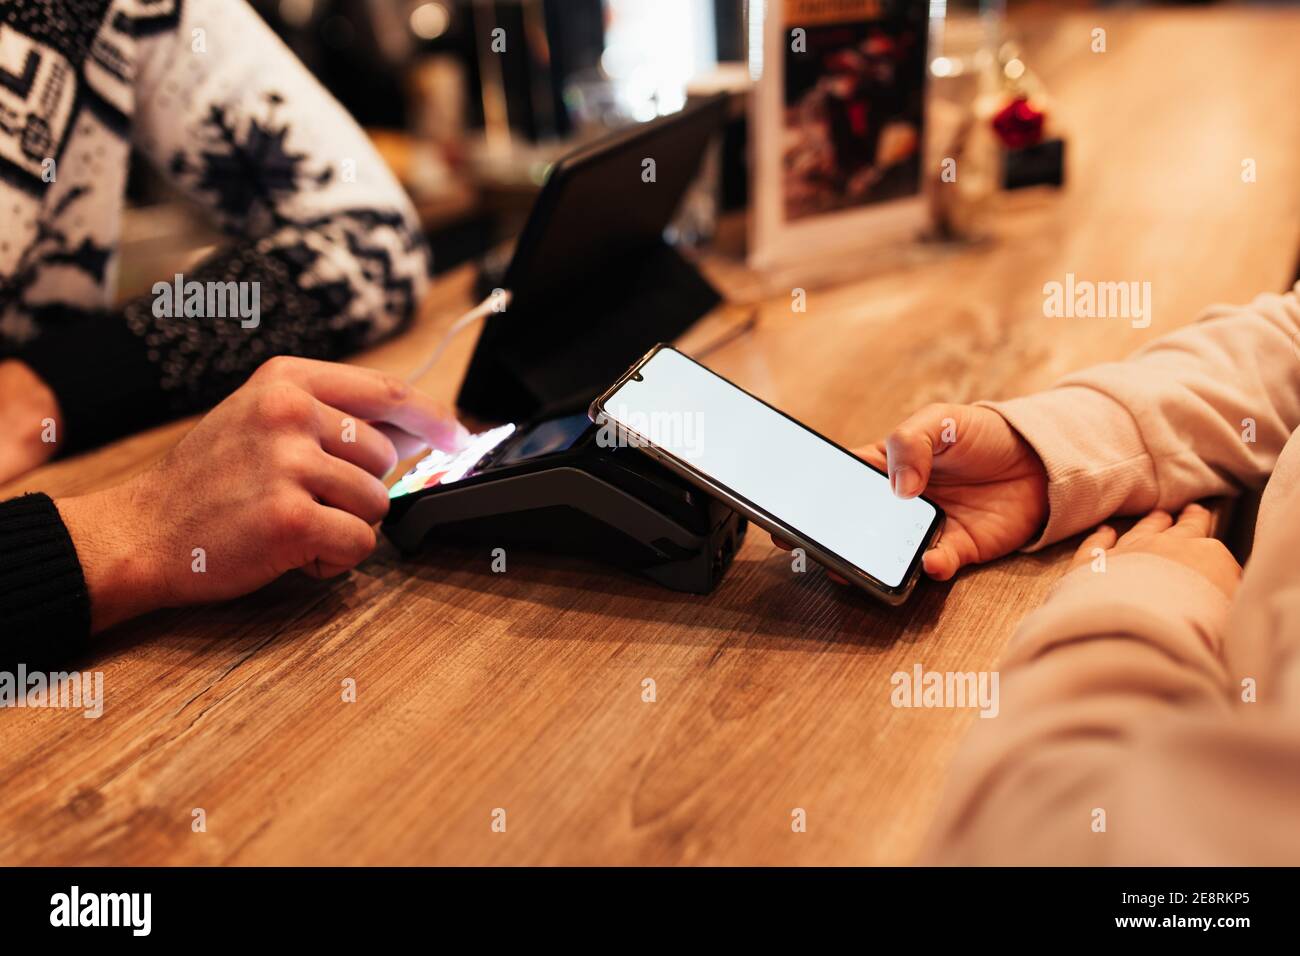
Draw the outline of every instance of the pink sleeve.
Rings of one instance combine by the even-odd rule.
[[[1083,568],[1066,575],[1045,605],[1028,617],[1013,640],[1000,673],[997,717],[979,720],[954,761],[944,797],[921,862],[946,865],[1294,865],[1300,858],[1300,830],[1295,825],[1295,808],[1300,805],[1300,738],[1294,717],[1300,682],[1300,657],[1292,651],[1300,625],[1300,586],[1293,581],[1276,591],[1253,561],[1229,617],[1229,602],[1217,588],[1181,564],[1149,554],[1113,555],[1103,574]],[[1255,667],[1244,672],[1222,660],[1251,649]],[[1242,673],[1256,677],[1259,686],[1243,691]]]
[[[1260,295],[1247,307],[1213,307],[1196,323],[1165,336],[1121,362],[1103,364],[1068,376],[1058,387],[1032,396],[985,404],[1002,414],[1041,455],[1049,474],[1049,521],[1035,547],[1058,541],[1113,515],[1142,513],[1157,507],[1173,510],[1195,499],[1263,486],[1290,434],[1300,425],[1300,302],[1294,289],[1285,295]]]
[[[997,715],[976,724],[953,763],[946,792],[923,861],[944,864],[1114,863],[1146,837],[1136,829],[1140,795],[1150,789],[1141,755],[1159,747],[1158,737],[1189,713],[1226,717],[1230,704],[1217,642],[1229,603],[1219,590],[1187,567],[1154,555],[1114,555],[1100,574],[1085,567],[1067,574],[1045,604],[1022,623],[1001,666]],[[1140,824],[1148,828],[1159,821],[1143,817]]]

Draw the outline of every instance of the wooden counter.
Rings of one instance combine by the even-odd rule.
[[[1066,547],[997,562],[942,586],[924,582],[905,608],[879,607],[814,573],[799,575],[762,533],[752,533],[722,586],[710,597],[681,596],[604,566],[511,551],[506,574],[491,574],[488,550],[438,548],[408,563],[386,545],[349,577],[326,585],[295,576],[229,605],[160,613],[105,635],[79,667],[104,671],[107,709],[98,721],[67,710],[0,710],[0,864],[145,863],[851,864],[907,862],[916,850],[972,711],[894,709],[888,680],[895,671],[992,669],[1018,621],[1056,579]],[[791,314],[789,290],[766,289],[755,326],[708,357],[720,372],[851,447],[876,437],[925,401],[1003,397],[1044,386],[1069,369],[1123,355],[1219,301],[1239,301],[1289,284],[1300,242],[1299,13],[1274,8],[1127,13],[1100,11],[1017,23],[1031,63],[1049,85],[1070,141],[1068,190],[1009,198],[992,245],[937,254],[906,268],[810,292],[807,314]],[[1141,330],[1124,321],[1044,319],[1042,285],[1070,274],[1097,281],[1151,281],[1155,322]],[[178,424],[48,468],[2,489],[72,494],[112,484],[160,455],[185,429]],[[407,372],[469,301],[470,276],[463,270],[438,283],[416,328],[363,357],[363,363]],[[424,384],[450,399],[473,341],[459,340]],[[1109,53],[1090,53],[1090,29],[1107,27]],[[1258,182],[1241,182],[1242,158],[1257,160]],[[807,811],[807,833],[791,832],[793,809]],[[205,809],[207,832],[191,831],[193,808]],[[344,679],[356,680],[357,702],[341,701]],[[642,702],[643,679],[656,681],[657,701]],[[506,809],[506,833],[492,831],[494,809]]]

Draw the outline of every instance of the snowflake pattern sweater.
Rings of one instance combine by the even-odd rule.
[[[339,357],[393,331],[411,316],[428,277],[425,249],[408,200],[360,129],[243,0],[6,0],[0,7],[0,281],[0,353],[20,357],[53,388],[64,414],[61,451],[83,447],[213,404],[236,387],[269,356],[284,353],[320,358]],[[126,174],[132,145],[234,237],[232,243],[185,276],[186,280],[258,282],[261,319],[256,328],[244,328],[238,318],[157,317],[150,295],[111,310]]]
[[[19,357],[52,387],[63,412],[60,452],[89,446],[216,403],[273,354],[336,358],[392,333],[411,318],[428,280],[427,254],[410,203],[361,130],[243,0],[4,0],[0,5],[0,357]],[[260,317],[254,328],[239,319],[155,315],[153,295],[115,306],[114,282],[129,156],[133,147],[180,189],[202,205],[231,236],[231,243],[184,276],[187,281],[258,282]],[[0,503],[0,654],[37,631],[45,648],[85,634],[90,615],[77,557],[52,501],[42,495]]]

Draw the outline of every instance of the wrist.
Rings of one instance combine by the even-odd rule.
[[[154,566],[153,551],[148,542],[148,524],[140,513],[134,486],[127,484],[89,495],[58,500],[56,505],[73,542],[86,584],[91,608],[91,632],[97,633],[123,621],[162,607],[166,602],[162,578]]]
[[[1036,448],[1008,421],[1007,425],[1021,457],[1026,464],[1027,482],[1031,510],[1036,519],[1036,526],[1031,541],[1039,540],[1046,531],[1050,514],[1049,487],[1049,478],[1046,465]]]
[[[998,412],[1029,445],[1045,467],[1047,482],[1047,522],[1040,537],[1031,546],[1031,551],[1089,528],[1113,514],[1146,511],[1154,507],[1158,490],[1155,467],[1133,415],[1125,406],[1101,391],[1082,385],[1062,385],[1028,396],[999,402],[979,403]]]

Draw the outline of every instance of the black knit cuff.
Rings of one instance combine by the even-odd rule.
[[[84,576],[72,539],[53,501],[46,494],[34,493],[0,503],[0,636],[0,662],[60,658],[77,649],[90,632],[90,601]]]
[[[38,315],[41,334],[14,355],[30,367],[56,395],[62,414],[62,432],[58,437],[58,452],[64,454],[84,450],[161,422],[170,417],[167,403],[160,392],[158,372],[148,359],[146,343],[128,329],[121,312]]]

